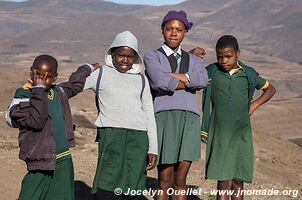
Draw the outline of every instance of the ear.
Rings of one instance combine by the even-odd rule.
[[[240,55],[240,50],[236,50],[238,51],[236,52],[238,59]]]
[[[57,73],[54,78],[53,82],[56,82],[58,75],[58,73]]]

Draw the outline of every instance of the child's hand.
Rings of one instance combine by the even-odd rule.
[[[28,81],[31,85],[35,86],[40,85],[42,85],[46,87],[47,83],[46,82],[48,77],[52,75],[47,72],[46,73],[42,75],[37,73],[37,71],[35,70],[31,72],[31,79],[28,79]]]
[[[93,63],[95,64],[90,64],[94,67],[94,71],[95,70],[101,67],[102,66],[98,63]]]
[[[178,79],[185,84],[187,84],[189,81],[186,75],[185,74],[173,73],[169,73],[170,75]]]
[[[146,168],[146,170],[150,170],[154,168],[155,167],[155,163],[157,158],[157,155],[152,154],[148,154],[148,164]]]
[[[197,47],[189,51],[189,53],[193,54],[199,57],[203,58],[207,52],[206,50],[200,47]]]

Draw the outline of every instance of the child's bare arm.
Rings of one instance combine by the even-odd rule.
[[[269,84],[269,86],[267,88],[263,89],[263,92],[260,97],[259,97],[255,100],[251,102],[249,114],[250,116],[254,113],[256,109],[269,100],[270,100],[275,93],[276,92],[275,87],[271,84]]]

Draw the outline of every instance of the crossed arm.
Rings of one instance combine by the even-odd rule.
[[[169,73],[170,75],[180,80],[179,81],[177,84],[176,89],[177,90],[185,89],[186,87],[186,85],[189,81],[186,75],[185,74],[173,73]]]
[[[203,66],[202,60],[192,56],[190,56],[191,62],[190,66],[190,70],[186,74],[182,74],[169,72],[169,69],[164,67],[160,57],[161,56],[158,52],[154,51],[145,55],[144,60],[146,68],[146,72],[150,81],[152,88],[159,91],[175,92],[175,90],[179,90],[187,88],[196,89],[200,89],[207,86],[208,80],[207,72]]]

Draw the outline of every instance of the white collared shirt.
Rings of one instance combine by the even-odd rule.
[[[179,46],[177,52],[175,52],[169,47],[165,44],[163,44],[162,47],[165,52],[167,56],[171,56],[169,55],[174,54],[175,57],[176,53],[180,55],[181,57],[181,46]]]

